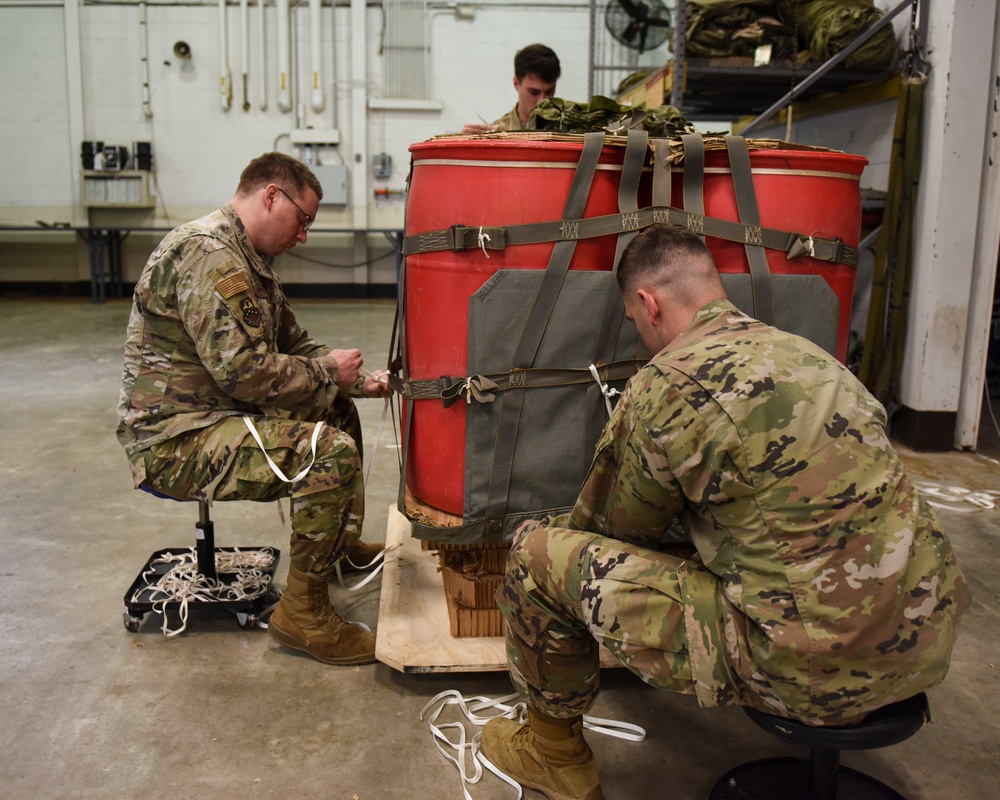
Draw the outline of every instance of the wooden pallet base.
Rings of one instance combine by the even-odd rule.
[[[390,510],[386,534],[386,545],[393,548],[383,572],[380,599],[376,649],[376,659],[399,671],[409,673],[506,671],[507,665],[503,636],[455,638],[451,636],[448,609],[436,553],[421,549],[421,542],[411,538],[409,521],[393,506]],[[620,666],[603,647],[600,658],[602,667]]]

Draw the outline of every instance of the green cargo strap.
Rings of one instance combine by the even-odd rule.
[[[650,141],[650,145],[653,152],[653,158],[652,205],[659,207],[669,207],[671,202],[672,183],[671,166],[669,158],[670,154],[670,141],[666,139],[655,139]]]
[[[705,162],[703,137],[696,134],[685,134],[680,137],[684,156],[682,193],[684,208],[687,219],[682,225],[699,234],[705,234],[704,224],[705,218],[703,188],[704,166]]]
[[[749,234],[764,247],[784,252],[789,260],[805,256],[821,261],[857,268],[858,252],[839,239],[823,239],[803,234],[708,217],[682,209],[657,205],[643,208],[637,212],[619,213],[581,219],[571,219],[506,226],[465,227],[458,224],[447,230],[407,236],[404,242],[405,253],[409,255],[452,249],[458,251],[472,249],[503,250],[510,246],[586,239],[632,231],[638,213],[638,230],[656,223],[669,223],[688,228],[706,236],[746,244]],[[437,245],[430,246],[431,236],[441,235]]]
[[[508,372],[459,377],[455,376],[443,376],[437,379],[405,380],[389,375],[389,385],[400,396],[409,400],[438,399],[447,407],[464,397],[468,402],[490,403],[495,400],[495,394],[511,389],[549,387],[583,384],[594,382],[589,368],[529,368],[512,370]],[[646,361],[639,359],[627,359],[604,364],[598,364],[597,369],[603,382],[622,380],[628,380]]]
[[[623,217],[623,231],[618,234],[612,272],[615,276],[624,249],[639,230],[638,201],[639,186],[648,148],[648,132],[637,128],[629,131],[618,194],[618,208]],[[624,316],[622,297],[615,278],[607,281],[605,301],[591,363],[596,364],[610,362],[613,358]],[[601,407],[605,399],[602,387],[595,384],[588,389],[585,410],[585,441],[596,444],[603,429]]]
[[[524,393],[523,389],[503,394],[501,398],[496,443],[493,455],[485,512],[485,529],[487,538],[494,540],[502,537],[505,514],[517,434]],[[536,354],[575,248],[575,238],[556,242],[510,366],[511,371],[531,367]],[[580,159],[567,198],[563,215],[564,220],[576,219],[582,216],[604,142],[604,133],[585,133]]]
[[[759,212],[752,180],[751,168],[746,140],[742,137],[727,135],[725,138],[740,221],[746,225],[746,236],[744,244],[751,277],[751,288],[753,297],[754,317],[768,325],[774,325],[775,320],[771,276],[760,234],[761,229]]]

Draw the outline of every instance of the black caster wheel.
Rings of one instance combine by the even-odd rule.
[[[236,616],[239,627],[244,630],[250,630],[256,627],[259,617],[255,614],[251,612],[237,612]]]
[[[124,626],[129,632],[134,633],[138,632],[143,619],[143,616],[134,616],[127,611],[123,613],[123,618]]]

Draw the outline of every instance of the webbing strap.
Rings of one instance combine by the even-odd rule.
[[[504,394],[501,401],[485,511],[487,532],[496,535],[497,530],[502,531],[524,391],[520,390]],[[555,243],[550,259],[510,365],[511,370],[528,368],[532,364],[557,298],[575,248],[575,239],[566,239]],[[583,148],[562,215],[564,220],[576,219],[582,216],[604,142],[603,131],[584,134]]]
[[[680,137],[684,156],[683,169],[683,201],[685,210],[690,218],[685,226],[699,233],[703,233],[704,208],[703,183],[705,158],[703,137],[696,134],[685,134]]]
[[[771,276],[760,234],[760,218],[752,178],[751,168],[746,140],[741,136],[725,136],[740,221],[746,225],[746,236],[744,244],[749,266],[755,317],[768,325],[775,325]]]
[[[650,142],[653,153],[653,169],[652,192],[651,198],[653,206],[664,207],[669,207],[671,202],[672,180],[669,157],[670,153],[670,143],[668,139],[655,139]]]
[[[615,275],[623,252],[638,230],[638,196],[640,181],[648,147],[648,133],[640,127],[629,131],[618,195],[619,212],[623,215],[623,227],[629,227],[618,235],[611,275]],[[611,277],[607,282],[605,302],[592,359],[594,365],[604,364],[612,360],[624,317],[624,310],[620,292],[615,279]],[[601,392],[599,384],[595,384],[587,392],[584,441],[596,443],[603,425],[603,419],[600,413],[601,400],[606,398]]]
[[[408,255],[445,250],[460,251],[470,249],[503,250],[510,246],[595,238],[632,230],[638,220],[637,230],[658,223],[669,223],[682,226],[707,236],[745,244],[749,226],[743,223],[709,217],[683,209],[658,205],[642,208],[638,212],[618,213],[582,219],[571,219],[507,226],[466,227],[457,225],[445,230],[407,236]],[[859,252],[839,239],[823,239],[803,234],[758,226],[754,226],[753,236],[766,248],[784,251],[788,259],[808,256],[817,260],[857,267]]]
[[[440,399],[446,408],[465,396],[467,402],[489,403],[495,401],[495,393],[515,389],[563,386],[585,384],[593,380],[590,368],[531,368],[512,370],[506,373],[480,374],[465,377],[443,376],[437,379],[405,380],[395,376],[388,377],[390,385],[396,393],[407,400]],[[628,359],[598,365],[599,378],[605,382],[630,379],[646,361],[639,359]]]

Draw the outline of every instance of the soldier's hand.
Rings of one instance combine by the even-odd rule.
[[[388,384],[387,374],[383,370],[378,370],[374,373],[368,373],[362,370],[365,375],[362,391],[365,397],[372,398],[385,398],[391,394],[391,389]]]
[[[325,359],[334,363],[337,370],[337,385],[342,389],[346,389],[354,385],[358,378],[363,361],[360,351],[356,349],[348,350],[331,350],[329,354]]]

